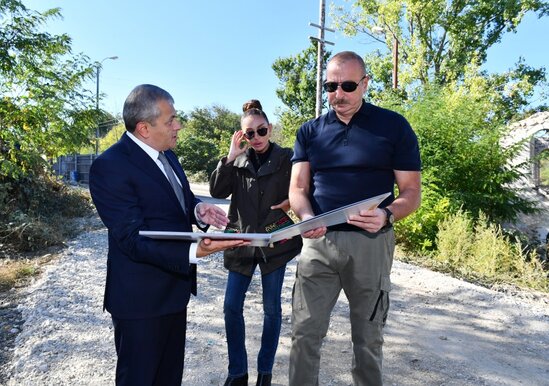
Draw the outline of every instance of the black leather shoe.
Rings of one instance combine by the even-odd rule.
[[[226,380],[224,384],[224,386],[248,386],[248,373],[244,375],[236,378],[232,377],[229,376]]]
[[[258,374],[256,385],[257,386],[271,386],[272,374]]]

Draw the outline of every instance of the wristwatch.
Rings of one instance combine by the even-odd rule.
[[[394,216],[391,210],[386,207],[382,208],[382,210],[384,210],[386,214],[386,221],[384,227],[389,227],[393,225],[395,218],[394,220]]]

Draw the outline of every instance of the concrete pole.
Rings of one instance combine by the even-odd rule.
[[[398,70],[399,42],[397,38],[393,34],[393,89],[397,90],[398,86]]]
[[[99,114],[99,100],[100,96],[99,91],[99,86],[100,72],[102,65],[103,62],[107,60],[114,60],[118,59],[118,56],[110,56],[112,57],[107,57],[103,59],[99,62],[96,62],[96,114]],[[95,155],[97,156],[98,155],[99,147],[99,126],[100,122],[98,121],[96,126],[95,135]]]
[[[322,92],[323,70],[324,43],[325,16],[325,0],[320,0],[320,4],[319,21],[320,26],[318,34],[318,39],[317,70],[316,95],[316,117],[319,117],[322,113]]]
[[[99,114],[99,81],[101,64],[99,62],[96,66],[96,114]],[[99,145],[99,121],[97,121],[95,133],[95,153],[96,157],[98,155]]]

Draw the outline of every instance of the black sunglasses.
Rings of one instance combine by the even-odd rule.
[[[324,90],[329,93],[334,92],[337,90],[338,86],[340,86],[343,91],[346,92],[354,92],[357,88],[360,82],[365,79],[367,75],[365,75],[359,80],[358,84],[352,81],[345,81],[340,83],[336,82],[325,82],[323,85]]]
[[[262,137],[266,135],[268,131],[268,129],[267,127],[263,127],[258,129],[256,130],[258,131],[250,130],[246,131],[244,135],[245,135],[246,138],[250,140],[254,138],[256,131],[258,135]]]

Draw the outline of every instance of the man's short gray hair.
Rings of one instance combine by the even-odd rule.
[[[173,97],[166,91],[159,87],[148,84],[143,84],[135,87],[126,98],[123,109],[123,117],[126,129],[128,131],[134,133],[137,123],[142,122],[147,122],[152,124],[160,115],[160,111],[158,107],[158,102],[164,100],[173,105],[174,103]]]

